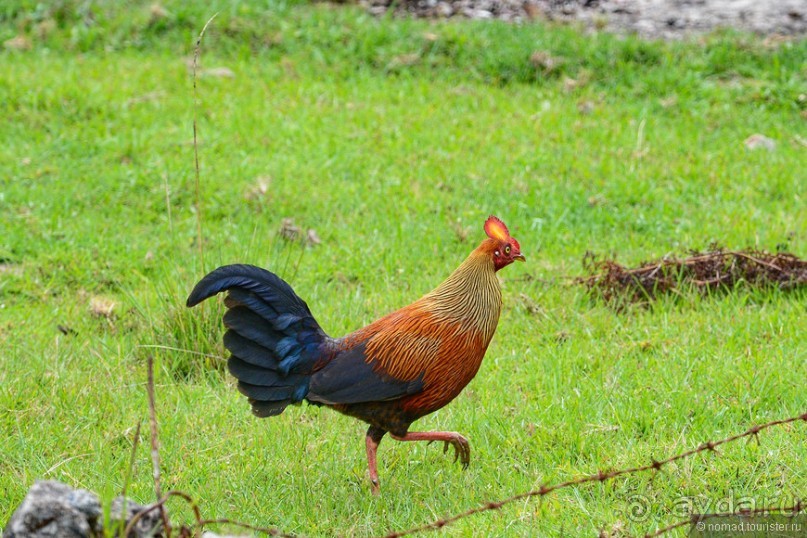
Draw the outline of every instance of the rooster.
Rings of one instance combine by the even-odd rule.
[[[510,236],[507,226],[493,215],[483,224],[487,237],[440,286],[416,301],[342,338],[330,338],[315,320],[308,307],[284,280],[269,271],[250,265],[226,265],[211,272],[197,284],[186,301],[189,308],[227,289],[224,344],[231,354],[227,368],[238,381],[238,389],[249,398],[254,415],[266,417],[280,414],[287,406],[305,400],[314,405],[323,405],[370,424],[365,438],[369,473],[374,495],[380,491],[377,467],[377,448],[386,434],[399,441],[445,441],[444,452],[451,445],[464,469],[470,462],[470,444],[464,436],[450,431],[409,432],[412,422],[441,408],[454,399],[475,376],[496,329],[503,301],[496,272],[514,261],[525,261],[517,240]]]

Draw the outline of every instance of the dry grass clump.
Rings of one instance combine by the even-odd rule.
[[[756,288],[796,289],[807,284],[807,262],[788,252],[770,253],[754,249],[735,251],[726,250],[714,245],[706,252],[693,251],[687,258],[668,257],[642,264],[635,268],[628,268],[611,259],[600,259],[590,251],[583,257],[583,268],[588,275],[575,280],[608,302],[627,300],[631,302],[646,302],[666,293],[681,291],[686,288],[705,290],[732,289],[741,284],[749,285]]]

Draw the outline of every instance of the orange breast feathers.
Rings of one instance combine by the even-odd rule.
[[[429,310],[427,301],[421,300],[378,320],[347,338],[356,342],[366,342],[365,354],[367,362],[374,365],[377,371],[401,380],[414,380],[422,377],[424,385],[422,392],[407,399],[406,406],[423,411],[438,409],[453,399],[476,375],[492,336],[466,320],[442,317]]]

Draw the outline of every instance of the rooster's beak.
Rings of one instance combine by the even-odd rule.
[[[517,261],[525,262],[526,260],[525,256],[521,254],[519,254],[513,257],[514,260],[519,260]]]

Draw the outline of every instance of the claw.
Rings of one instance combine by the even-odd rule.
[[[455,442],[455,462],[459,460],[464,470],[469,467],[470,459],[470,446],[466,438],[460,436]]]
[[[454,462],[460,461],[463,469],[467,469],[470,461],[470,446],[467,440],[463,437],[458,435],[458,437],[450,440],[445,440],[444,451],[442,452],[446,453],[448,449],[449,444],[453,446],[455,452],[454,457]]]
[[[443,454],[447,453],[450,444],[455,450],[454,457],[454,462],[460,461],[463,469],[469,468],[470,458],[470,446],[468,440],[461,435],[455,432],[410,432],[403,436],[397,436],[393,434],[392,437],[400,441],[428,441],[429,444],[434,441],[444,441]]]

